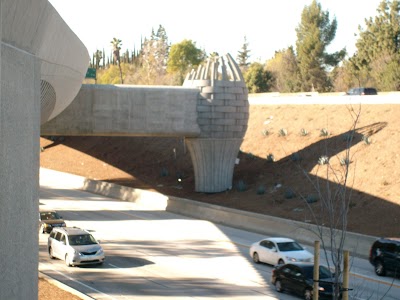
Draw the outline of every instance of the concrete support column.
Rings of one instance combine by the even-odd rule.
[[[194,167],[195,183],[195,192],[206,192],[208,193],[222,192],[232,188],[233,171],[238,153],[243,139],[239,138],[187,138],[186,141]]]
[[[35,56],[2,42],[0,59],[1,71],[0,100],[0,236],[1,240],[0,255],[0,299],[27,299],[34,300],[38,298],[38,218],[39,172],[40,102],[40,64]]]

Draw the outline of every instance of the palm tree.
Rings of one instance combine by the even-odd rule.
[[[114,37],[112,41],[111,42],[113,49],[113,55],[114,61],[116,61],[118,65],[120,72],[121,85],[122,83],[123,85],[122,71],[120,63],[120,53],[122,42],[121,40]]]

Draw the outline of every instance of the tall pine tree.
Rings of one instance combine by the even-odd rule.
[[[324,12],[317,1],[313,0],[311,4],[303,9],[301,17],[301,22],[296,29],[297,36],[296,47],[301,85],[302,91],[309,91],[313,89],[320,92],[329,91],[331,87],[327,74],[328,68],[336,66],[344,57],[346,53],[345,49],[329,55],[326,51],[327,46],[332,42],[335,36],[337,27],[337,22],[335,17],[331,22],[329,18],[329,12]]]

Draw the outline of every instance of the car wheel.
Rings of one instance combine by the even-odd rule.
[[[259,256],[257,252],[254,252],[253,255],[253,261],[256,263],[260,263]]]
[[[280,265],[284,264],[284,262],[281,258],[280,260],[279,258],[278,265]]]
[[[49,256],[51,259],[55,259],[55,258],[53,254],[53,250],[50,246],[48,252],[49,252]]]
[[[311,300],[313,299],[313,295],[311,290],[307,289],[306,289],[304,293],[304,299],[307,300]]]
[[[283,290],[282,285],[280,280],[276,280],[275,283],[275,288],[277,292],[282,292]]]
[[[384,276],[386,273],[386,271],[384,266],[382,262],[380,261],[376,261],[375,264],[375,273],[379,276]]]
[[[65,263],[67,267],[71,267],[72,265],[70,261],[69,255],[67,254],[66,253],[65,259]]]

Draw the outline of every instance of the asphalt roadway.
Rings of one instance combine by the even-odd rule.
[[[270,283],[272,266],[262,264],[254,264],[248,254],[249,245],[266,235],[185,216],[135,202],[123,201],[75,189],[73,183],[61,174],[50,172],[50,177],[41,172],[41,182],[40,205],[58,210],[70,226],[77,226],[90,230],[101,242],[107,256],[106,264],[99,267],[78,267],[68,268],[62,261],[49,259],[46,249],[47,235],[39,235],[40,248],[39,259],[39,272],[81,293],[82,297],[94,299],[282,299],[299,299],[288,294],[278,294]],[[399,299],[400,291],[400,280],[388,277],[377,277],[368,261],[362,258],[353,257],[351,263],[351,299]]]

